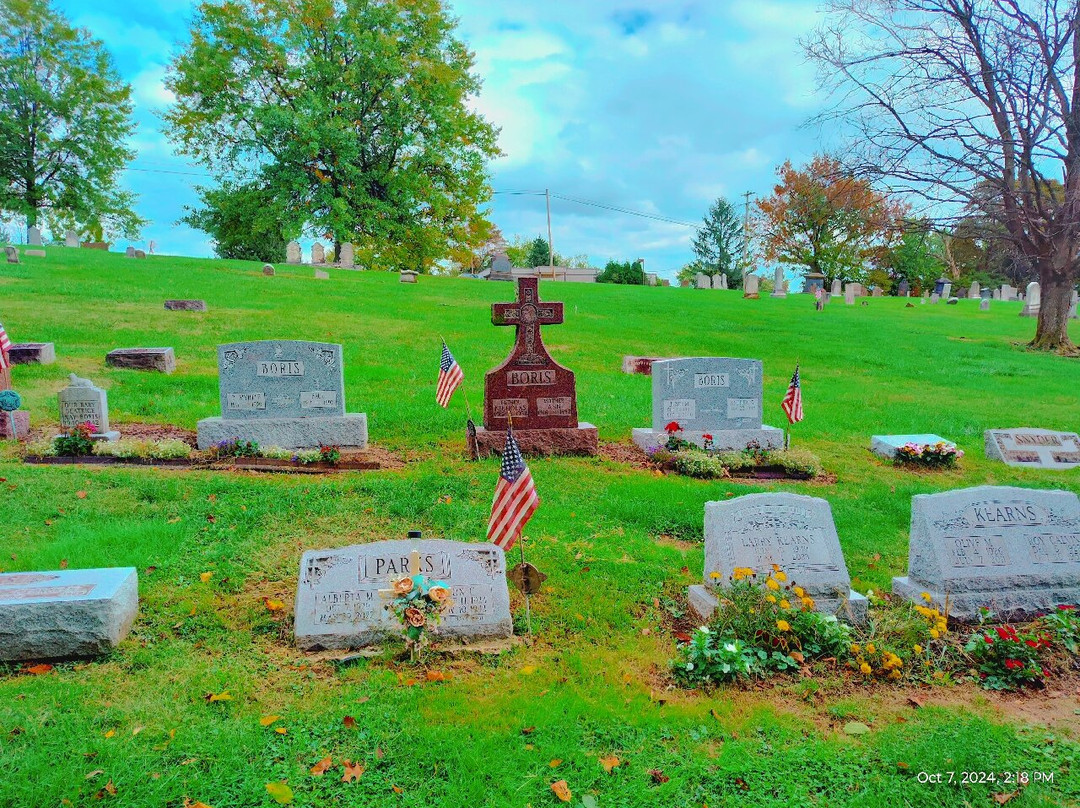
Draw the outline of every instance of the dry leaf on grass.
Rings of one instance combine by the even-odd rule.
[[[288,804],[292,802],[293,798],[293,793],[290,787],[283,781],[266,783],[266,789],[270,796],[279,804]]]
[[[314,776],[322,776],[332,765],[332,757],[328,756],[323,759],[310,768],[310,773]]]
[[[281,716],[275,715],[267,715],[260,718],[259,722],[261,727],[267,727],[279,720]]]
[[[551,789],[559,800],[568,803],[572,801],[572,794],[570,788],[565,780],[559,780],[551,784]]]
[[[208,693],[203,697],[209,702],[215,702],[228,701],[234,699],[227,691],[219,694]]]
[[[355,729],[357,725],[355,718],[351,716],[345,716],[343,720],[344,727],[351,729]]]
[[[607,774],[609,774],[622,763],[617,756],[611,755],[599,759],[599,762]]]
[[[344,773],[340,781],[347,783],[357,781],[364,774],[365,766],[361,763],[353,764],[348,760],[344,760],[343,765]]]

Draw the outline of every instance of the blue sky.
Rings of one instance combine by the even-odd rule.
[[[679,223],[699,223],[709,204],[720,194],[741,205],[743,192],[769,193],[776,166],[789,158],[798,164],[828,144],[816,129],[803,126],[824,102],[815,89],[815,68],[805,62],[797,41],[818,23],[817,0],[654,0],[647,3],[618,0],[454,0],[460,35],[474,51],[484,88],[475,106],[502,129],[500,144],[506,155],[491,165],[495,191],[542,191],[661,217],[655,220],[556,198],[552,200],[553,242],[562,255],[587,254],[595,266],[616,259],[646,258],[646,268],[668,277],[691,258],[692,229]],[[170,56],[186,37],[194,4],[185,0],[55,0],[64,14],[107,44],[123,77],[132,84],[139,128],[133,143],[139,154],[124,179],[139,196],[138,211],[153,222],[143,233],[164,254],[211,255],[206,235],[175,224],[203,170],[174,155],[154,113],[170,101],[161,81]],[[506,236],[542,234],[547,229],[543,196],[496,193],[490,215]]]

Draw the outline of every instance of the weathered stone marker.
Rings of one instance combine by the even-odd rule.
[[[171,347],[161,347],[159,348],[134,348],[116,349],[108,353],[106,357],[106,365],[118,368],[160,372],[166,374],[172,374],[176,368],[175,354]]]
[[[21,343],[12,345],[8,355],[11,364],[51,364],[55,362],[56,358],[54,343],[48,342],[46,343]]]
[[[1024,317],[1038,317],[1040,312],[1041,304],[1041,290],[1039,282],[1032,282],[1028,284],[1024,301],[1024,306],[1021,311],[1019,316]]]
[[[786,297],[787,295],[783,268],[777,267],[774,272],[774,289],[770,296],[776,298]]]
[[[325,248],[320,242],[316,242],[312,245],[311,254],[311,263],[314,265],[320,265],[325,263]]]
[[[744,275],[743,284],[744,298],[756,299],[759,295],[759,290],[760,278],[754,274]]]
[[[986,430],[984,434],[986,456],[991,459],[999,460],[1011,466],[1056,469],[1070,469],[1080,465],[1080,437],[1076,433],[1058,432],[1040,429],[1019,428]]]
[[[855,284],[851,283],[847,283],[844,289],[845,305],[854,305],[855,302],[856,290]]]
[[[391,583],[416,572],[428,578],[445,581],[452,589],[452,603],[433,636],[438,640],[453,638],[461,641],[509,639],[513,634],[504,553],[498,546],[436,539],[388,540],[334,549],[307,551],[302,555],[295,608],[295,641],[302,650],[343,649],[358,648],[402,635],[402,629],[394,614],[386,608],[392,597]]]
[[[350,269],[355,267],[354,244],[347,242],[343,242],[340,248],[340,255],[338,258],[338,262],[341,267]]]
[[[294,241],[290,241],[286,246],[286,263],[291,264],[298,264],[302,263],[302,252],[300,244]],[[263,265],[267,267],[271,265]]]
[[[837,297],[842,294],[842,284],[841,279],[837,278],[832,281],[831,287],[831,295]]]
[[[314,272],[314,279],[329,279],[330,277],[329,273],[323,270],[315,269]]]
[[[174,311],[194,311],[203,312],[207,311],[207,303],[203,300],[188,299],[190,300],[166,300],[164,303],[165,310]]]
[[[138,603],[137,574],[134,568],[96,569],[9,573],[0,574],[0,661],[15,661],[81,658],[107,653],[127,635],[136,616]]]
[[[646,451],[667,441],[667,426],[674,421],[679,426],[678,437],[704,448],[705,434],[711,435],[714,449],[744,449],[755,441],[761,448],[780,448],[783,444],[783,430],[762,424],[762,362],[757,360],[711,357],[694,357],[653,362],[652,373],[653,412],[651,429],[633,429],[632,436],[635,443]]]
[[[784,571],[791,584],[801,586],[814,601],[816,611],[835,615],[853,623],[866,620],[868,604],[866,597],[853,591],[828,502],[823,499],[787,493],[749,494],[722,502],[706,502],[705,507],[705,551],[704,584],[689,587],[690,608],[704,620],[708,620],[718,605],[715,592],[719,582],[727,582],[736,567],[752,569],[763,577],[771,572],[774,564]]]
[[[79,244],[78,235],[75,230],[68,229],[65,234],[65,247],[72,248],[78,248]]]
[[[61,428],[67,430],[87,422],[94,424],[97,429],[93,437],[100,440],[117,441],[120,436],[119,432],[110,430],[108,404],[106,391],[93,385],[91,381],[79,377],[74,374],[69,374],[69,386],[57,392]]]
[[[916,602],[923,602],[922,592],[930,594],[933,604],[944,612],[947,600],[949,618],[969,622],[978,621],[980,607],[989,608],[998,619],[1022,619],[1064,604],[1080,604],[1080,500],[1073,492],[1037,490],[1009,487],[984,486],[913,497],[908,576],[893,579],[893,593]]]
[[[498,252],[493,255],[492,260],[492,264],[488,276],[488,280],[497,281],[513,281],[513,276],[511,263],[509,258],[505,252]]]
[[[268,277],[276,275],[275,269],[272,265],[268,264],[264,264],[262,271],[263,275]]]
[[[7,263],[12,264],[20,264],[19,254],[17,248],[13,246],[5,246],[5,252]]]
[[[399,283],[410,283],[415,284],[419,273],[411,270],[403,270],[400,272]]]
[[[469,450],[482,456],[500,452],[504,448],[507,425],[512,417],[515,436],[525,454],[577,454],[594,455],[599,452],[596,426],[578,421],[575,374],[555,362],[548,353],[542,339],[541,326],[564,323],[563,303],[540,302],[537,278],[520,278],[517,283],[518,299],[514,303],[492,303],[492,322],[497,326],[513,326],[517,334],[511,354],[501,365],[486,374],[483,427],[477,430],[476,445]]]
[[[218,442],[236,439],[256,442],[263,447],[314,448],[323,445],[363,448],[367,446],[367,421],[365,413],[349,414],[345,412],[342,348],[339,344],[281,340],[229,343],[218,347],[221,416],[198,421],[198,448],[205,449]]]
[[[40,228],[32,226],[27,229],[27,241],[28,245],[37,246],[42,246],[43,244]]]
[[[27,249],[23,251],[26,256],[35,257],[45,258],[47,253],[43,250],[37,249]]]

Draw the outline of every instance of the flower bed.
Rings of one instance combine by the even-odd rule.
[[[908,465],[934,469],[943,468],[954,468],[958,460],[964,456],[964,452],[951,444],[944,442],[922,444],[910,442],[898,447],[895,457],[895,462],[901,465]]]
[[[717,479],[735,477],[766,479],[812,479],[823,475],[823,469],[819,459],[808,451],[797,449],[765,449],[754,441],[742,450],[717,450],[713,448],[714,443],[712,434],[705,433],[702,447],[680,437],[682,427],[674,420],[665,427],[668,437],[664,443],[645,452],[651,463],[659,469],[701,479]]]

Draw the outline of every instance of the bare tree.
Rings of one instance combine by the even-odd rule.
[[[1069,304],[1080,266],[1080,0],[832,0],[826,23],[805,43],[808,54],[822,65],[825,83],[835,91],[837,102],[831,113],[859,132],[851,151],[853,169],[886,179],[894,190],[920,195],[939,219],[958,214],[966,207],[985,206],[988,191],[1001,226],[1018,255],[1037,269],[1043,298],[1033,347],[1080,356],[1067,334]]]

